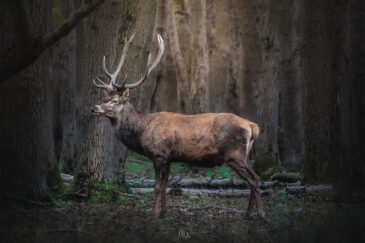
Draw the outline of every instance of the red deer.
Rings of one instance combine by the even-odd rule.
[[[169,112],[160,112],[149,114],[140,114],[129,101],[129,91],[143,83],[159,62],[164,51],[164,43],[160,35],[157,36],[159,47],[159,51],[155,60],[151,66],[147,68],[142,78],[134,84],[126,84],[126,80],[122,85],[115,84],[123,63],[130,43],[134,35],[129,39],[125,44],[117,70],[113,74],[107,71],[104,56],[103,63],[104,71],[111,81],[108,85],[98,78],[99,83],[93,81],[96,86],[106,90],[107,96],[98,104],[91,107],[91,111],[96,114],[105,116],[109,118],[114,129],[116,137],[131,150],[146,156],[153,161],[155,172],[155,194],[153,212],[154,216],[158,218],[160,198],[161,200],[161,214],[166,214],[166,187],[168,180],[171,162],[181,161],[202,167],[210,167],[219,166],[225,163],[238,173],[240,177],[247,181],[251,190],[247,212],[248,217],[252,217],[255,201],[259,216],[264,217],[264,213],[260,194],[258,177],[248,163],[248,155],[254,141],[260,133],[257,124],[229,113],[212,113],[193,115],[187,115]]]

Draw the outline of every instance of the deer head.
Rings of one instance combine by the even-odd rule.
[[[109,85],[107,84],[97,77],[98,84],[94,79],[93,82],[96,87],[101,88],[105,90],[107,95],[101,100],[98,104],[91,107],[91,111],[95,114],[102,115],[112,118],[116,117],[123,109],[125,105],[129,99],[129,90],[137,87],[143,83],[147,79],[149,75],[152,71],[158,64],[163,54],[164,50],[164,42],[161,36],[158,33],[157,37],[159,48],[157,56],[153,64],[148,68],[150,62],[151,52],[149,55],[146,70],[142,78],[138,82],[131,84],[126,84],[126,77],[122,85],[116,84],[117,78],[120,72],[124,62],[129,45],[132,41],[135,34],[133,34],[129,40],[125,39],[125,46],[124,46],[120,60],[116,70],[113,74],[107,70],[104,55],[103,62],[103,69],[105,73],[110,79]]]

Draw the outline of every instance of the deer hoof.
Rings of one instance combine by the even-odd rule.
[[[263,219],[264,217],[265,219],[265,214],[266,216],[265,212],[260,212],[259,215],[259,217]]]

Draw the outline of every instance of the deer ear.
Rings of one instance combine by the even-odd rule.
[[[127,99],[128,97],[129,99],[129,88],[128,88],[123,92],[122,96]]]

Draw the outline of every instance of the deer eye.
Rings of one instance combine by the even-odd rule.
[[[117,102],[118,104],[118,100],[112,100],[112,103],[116,104]]]

